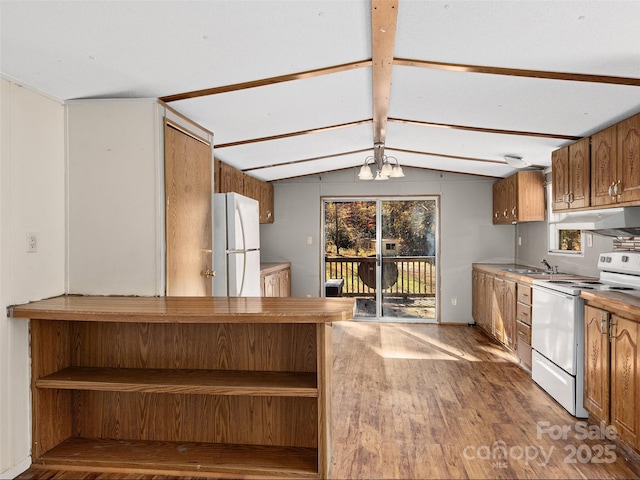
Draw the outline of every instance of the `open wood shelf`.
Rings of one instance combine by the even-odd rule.
[[[331,322],[352,318],[354,307],[353,299],[260,298],[188,297],[109,297],[63,296],[11,308],[13,318],[30,318],[31,375],[33,424],[32,455],[34,467],[51,470],[132,473],[233,478],[329,478],[331,473]]]
[[[254,475],[262,477],[279,477],[312,478],[318,476],[318,457],[316,448],[290,447],[255,445],[239,445],[185,442],[170,442],[72,438],[61,443],[36,459],[33,466],[61,469],[90,471],[209,476],[229,475],[234,476]]]
[[[68,367],[36,380],[35,384],[38,388],[82,390],[161,393],[264,396],[318,397],[316,373],[294,372],[234,371],[185,369],[150,369],[128,368]]]

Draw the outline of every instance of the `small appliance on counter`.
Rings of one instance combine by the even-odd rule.
[[[213,241],[213,261],[216,272],[213,283],[213,295],[237,297],[260,296],[260,245],[259,222],[259,203],[255,200],[236,193],[227,193],[223,194],[214,194]]]
[[[574,416],[584,418],[588,416],[583,404],[584,372],[584,302],[580,297],[581,290],[620,291],[634,295],[640,295],[640,252],[614,252],[601,254],[598,261],[599,278],[591,280],[551,279],[533,279],[532,362],[532,379]]]

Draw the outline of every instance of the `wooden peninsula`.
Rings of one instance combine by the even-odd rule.
[[[353,299],[331,298],[118,297],[62,296],[9,308],[11,317],[30,319],[32,370],[33,436],[32,454],[33,468],[222,477],[287,477],[326,478],[330,476],[331,450],[331,322],[350,320],[354,313]]]

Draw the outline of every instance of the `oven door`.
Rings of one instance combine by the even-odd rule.
[[[570,295],[537,285],[533,285],[532,324],[532,348],[538,352],[563,370],[575,376],[578,370],[577,361],[578,342],[582,342],[582,320],[584,304],[580,296]]]

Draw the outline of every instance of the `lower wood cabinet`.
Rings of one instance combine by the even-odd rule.
[[[276,263],[272,264],[261,264],[261,295],[264,297],[287,297],[291,296],[291,270],[290,263]]]
[[[472,275],[472,314],[478,326],[505,346],[512,350],[516,349],[516,300],[517,291],[515,281],[474,269]]]
[[[623,442],[640,452],[640,323],[625,318],[621,316],[586,304],[585,309],[585,351],[584,398],[585,408],[593,419],[615,426],[619,437]]]

